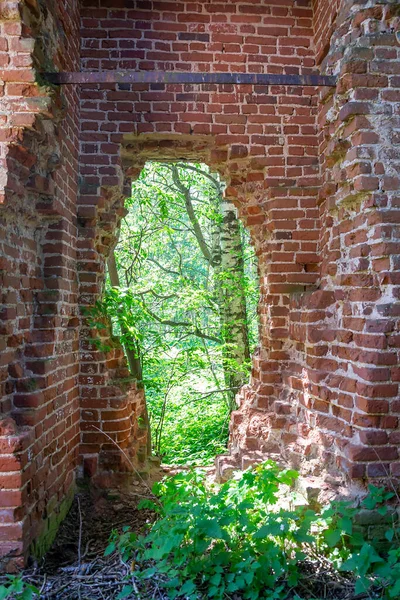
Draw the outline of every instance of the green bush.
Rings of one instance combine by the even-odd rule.
[[[199,470],[166,479],[153,488],[159,500],[150,506],[159,513],[159,519],[151,525],[148,534],[138,537],[126,529],[121,537],[115,532],[106,551],[107,555],[118,549],[126,562],[134,557],[136,568],[134,575],[143,582],[161,574],[169,599],[184,598],[188,599],[211,598],[218,600],[233,597],[248,600],[268,600],[294,598],[298,600],[303,577],[310,578],[308,567],[328,562],[332,571],[341,571],[354,580],[356,594],[367,593],[374,586],[379,598],[393,599],[400,597],[400,551],[394,543],[385,558],[353,531],[353,522],[357,510],[347,502],[334,502],[317,513],[306,505],[294,508],[288,500],[291,488],[298,474],[291,470],[282,470],[271,460],[252,469],[236,474],[235,478],[221,485],[211,484]],[[370,493],[363,503],[364,508],[377,508],[383,514],[392,494],[370,485]],[[387,540],[397,540],[398,529],[388,527]],[[130,595],[133,588],[128,584],[120,598]]]
[[[183,597],[192,599],[202,597],[221,599],[237,592],[245,600],[284,598],[288,589],[296,587],[301,576],[300,565],[307,558],[306,546],[316,546],[320,552],[329,553],[331,547],[336,546],[336,560],[349,558],[346,541],[351,533],[351,523],[345,513],[349,507],[335,504],[324,517],[305,507],[294,510],[277,507],[278,497],[283,485],[291,487],[298,474],[292,470],[281,471],[275,463],[269,461],[251,470],[247,470],[221,486],[210,485],[202,473],[196,471],[165,480],[154,488],[162,503],[153,505],[160,514],[160,519],[153,524],[148,534],[138,538],[127,530],[120,539],[115,535],[106,552],[112,552],[117,546],[126,561],[134,552],[140,568],[137,574],[142,579],[152,578],[156,572],[164,574],[169,598]]]
[[[161,440],[163,462],[167,464],[196,465],[204,466],[213,463],[216,455],[226,452],[229,420],[229,408],[222,398],[199,398],[195,400],[191,396],[191,390],[185,390],[182,386],[173,390],[165,416]],[[157,423],[162,407],[162,401],[157,404],[156,399],[148,394],[148,404],[153,423]]]
[[[23,580],[21,576],[8,575],[6,578],[7,582],[3,585],[0,585],[0,600],[12,600],[16,599],[21,600],[32,600],[35,598],[39,598],[39,590],[35,586],[31,585]]]

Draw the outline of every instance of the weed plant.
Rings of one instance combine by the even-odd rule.
[[[292,470],[281,470],[272,460],[250,469],[236,474],[233,479],[220,485],[210,483],[202,472],[197,470],[166,479],[154,487],[158,503],[146,501],[143,505],[157,511],[159,517],[146,534],[138,537],[126,529],[122,535],[114,534],[106,551],[107,555],[118,550],[125,561],[133,561],[135,578],[143,583],[160,576],[169,598],[193,600],[208,598],[219,600],[235,597],[245,600],[283,600],[287,598],[305,600],[301,593],[305,567],[322,561],[329,563],[331,569],[354,578],[354,595],[363,594],[365,598],[395,599],[400,597],[400,550],[398,542],[399,529],[394,521],[387,529],[388,552],[381,554],[353,528],[357,509],[350,502],[336,501],[316,512],[306,505],[283,507],[281,500],[285,497],[285,504],[298,474]],[[362,508],[377,509],[383,516],[388,512],[387,504],[395,494],[370,485],[368,495],[362,503]],[[128,597],[134,588],[128,583],[118,598]]]

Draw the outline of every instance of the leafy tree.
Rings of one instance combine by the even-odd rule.
[[[109,280],[103,306],[110,315],[125,347],[132,375],[146,388],[152,423],[154,448],[157,453],[166,452],[168,460],[185,462],[193,452],[198,460],[207,459],[223,448],[227,433],[227,421],[237,390],[248,377],[251,351],[257,339],[255,258],[247,236],[237,217],[235,207],[223,197],[224,184],[205,165],[148,163],[132,187],[132,196],[126,202],[129,212],[122,224],[118,245],[108,261]],[[213,436],[208,436],[207,449],[198,448],[199,429],[194,416],[196,409],[199,416],[208,414]],[[189,445],[183,453],[172,442],[173,432],[171,423],[175,423],[175,438],[192,439],[198,450]],[[190,416],[191,423],[181,417],[184,413]],[[176,435],[180,425],[182,435]]]

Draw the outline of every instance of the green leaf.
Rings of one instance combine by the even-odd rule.
[[[125,585],[120,593],[118,594],[117,599],[118,600],[122,600],[128,597],[134,590],[133,586],[129,585]]]
[[[374,509],[378,503],[378,501],[373,497],[368,496],[363,500],[362,504],[364,507],[370,510]]]
[[[250,572],[245,572],[244,571],[243,576],[247,585],[250,585],[253,581],[255,576],[255,572],[253,571],[248,571]]]
[[[110,542],[106,548],[104,552],[104,556],[108,556],[112,554],[116,549],[116,545],[115,542]]]
[[[179,592],[182,595],[186,595],[191,594],[196,591],[196,587],[195,583],[191,580],[187,580],[180,589]]]
[[[398,578],[394,583],[394,585],[388,587],[388,594],[390,598],[392,598],[396,599],[400,597],[400,578]]]
[[[356,595],[364,593],[368,591],[372,584],[372,581],[366,578],[362,577],[356,581],[355,588],[355,593]]]
[[[395,493],[393,492],[386,492],[384,495],[383,500],[385,500],[386,501],[391,499],[395,497]]]
[[[374,569],[374,575],[377,576],[385,578],[389,578],[392,576],[393,572],[393,567],[392,567],[388,564],[384,564],[380,565],[377,565]]]
[[[351,541],[352,546],[356,547],[360,547],[364,544],[365,540],[363,535],[359,532],[355,532],[352,534]]]
[[[385,532],[385,537],[390,543],[393,539],[395,534],[395,531],[392,529],[390,529]]]
[[[353,524],[351,519],[347,517],[343,517],[338,520],[338,527],[347,534],[351,535],[353,531]]]
[[[245,593],[244,598],[247,600],[258,600],[259,596],[258,591],[256,590],[250,590]]]
[[[153,577],[157,572],[157,570],[154,566],[143,571],[141,575],[142,575],[143,578],[147,579]]]
[[[175,577],[164,583],[164,587],[169,588],[177,588],[182,583],[180,579],[177,577]]]
[[[238,591],[242,590],[246,588],[246,581],[244,577],[245,576],[239,576],[235,578],[236,590]]]
[[[271,535],[271,528],[270,524],[266,524],[268,525],[264,525],[259,529],[257,530],[253,536],[256,539],[261,539]]]
[[[358,556],[357,554],[354,554],[348,558],[340,567],[340,571],[351,572],[355,572],[357,568],[358,562],[357,560]]]
[[[217,520],[213,519],[214,520],[203,520],[199,522],[198,526],[200,531],[203,531],[207,535],[212,538],[217,539],[223,539],[223,532]]]
[[[209,580],[211,584],[212,584],[218,587],[220,583],[222,578],[221,573],[215,573]]]
[[[329,547],[333,547],[336,546],[341,539],[341,531],[336,529],[334,530],[328,530],[324,533],[324,537]]]

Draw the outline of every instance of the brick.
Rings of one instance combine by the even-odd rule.
[[[348,119],[357,115],[368,114],[370,113],[371,107],[369,103],[365,102],[359,102],[351,101],[346,104],[343,107],[340,111],[339,115],[340,121],[347,121]]]
[[[346,449],[346,453],[350,460],[357,462],[374,462],[382,460],[394,460],[398,459],[398,449],[394,447],[384,446],[386,447],[367,448],[362,446],[348,446]]]
[[[374,32],[374,26],[393,28],[391,7],[355,5],[349,18],[349,4],[323,0],[313,3],[285,0],[263,6],[255,2],[193,4],[123,0],[84,0],[82,10],[82,69],[140,70],[299,73],[322,63],[321,71],[340,73],[338,87],[318,91],[312,86],[266,86],[130,84],[82,85],[80,105],[76,87],[65,86],[62,99],[37,85],[30,65],[32,42],[30,31],[23,31],[17,4],[11,1],[0,42],[0,95],[10,99],[10,113],[0,117],[0,168],[6,172],[5,191],[0,181],[0,202],[15,207],[5,232],[0,221],[0,240],[7,240],[15,219],[20,234],[1,244],[0,285],[7,295],[0,321],[0,374],[5,422],[0,443],[0,465],[9,484],[19,485],[13,474],[25,470],[24,490],[32,486],[30,505],[21,494],[13,498],[20,508],[4,507],[9,525],[37,511],[50,517],[72,482],[76,456],[86,476],[102,478],[102,469],[126,469],[117,450],[92,424],[105,428],[134,456],[143,440],[134,432],[143,393],[118,385],[118,377],[127,374],[121,348],[102,354],[89,342],[90,328],[81,326],[81,357],[78,361],[78,304],[89,305],[97,299],[103,282],[105,256],[114,242],[119,219],[124,215],[122,172],[129,163],[127,175],[137,178],[145,160],[174,158],[206,161],[229,180],[227,196],[233,198],[254,242],[261,274],[260,355],[254,358],[252,380],[231,423],[231,441],[238,453],[261,449],[271,428],[275,431],[274,452],[294,450],[301,464],[334,466],[349,478],[386,477],[379,460],[393,473],[398,473],[398,361],[399,273],[397,172],[399,131],[395,109],[400,81],[394,33]],[[50,49],[57,48],[56,67],[63,71],[81,70],[77,33],[80,19],[77,0],[50,3],[45,21],[35,9],[35,34],[51,40]],[[44,243],[26,230],[40,218]],[[40,481],[45,499],[53,495],[55,508],[38,499]],[[45,519],[32,530],[34,537],[47,525]],[[45,453],[47,459],[39,469],[33,464]],[[58,35],[60,22],[68,35]],[[18,552],[26,551],[28,538]],[[54,18],[54,27],[44,32]]]
[[[389,405],[388,401],[384,400],[380,400],[358,397],[356,399],[356,406],[363,411],[370,414],[384,414],[389,412]]]
[[[388,436],[387,432],[383,431],[378,431],[369,430],[365,431],[360,431],[360,441],[368,445],[386,445],[388,442]]]

